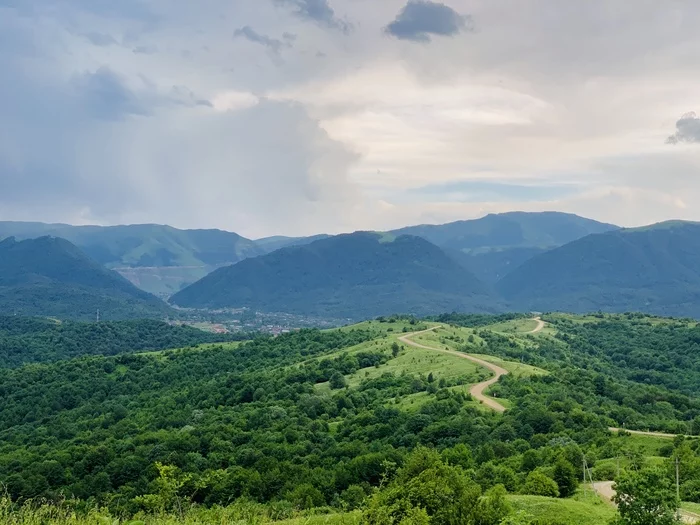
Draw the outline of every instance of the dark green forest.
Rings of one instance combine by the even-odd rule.
[[[55,361],[87,355],[112,355],[124,353],[159,350],[195,346],[200,344],[239,340],[249,336],[242,334],[215,334],[206,332],[187,326],[172,326],[165,322],[152,320],[138,320],[92,323],[70,322],[60,322],[50,319],[7,316],[0,316],[0,368],[13,368],[24,364]]]

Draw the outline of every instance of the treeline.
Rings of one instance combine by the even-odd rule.
[[[240,340],[251,335],[247,334],[215,334],[202,331],[188,326],[172,326],[164,322],[153,320],[140,320],[92,323],[70,322],[60,322],[50,319],[30,317],[0,316],[0,368],[17,367],[27,363],[51,362],[86,355],[103,355],[107,356],[130,352],[151,351],[193,346],[205,343],[211,343]]]

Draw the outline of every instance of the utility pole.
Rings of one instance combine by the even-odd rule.
[[[680,495],[679,484],[680,486],[679,479],[679,467],[680,459],[677,454],[675,459],[676,481],[676,487],[677,505],[678,505],[676,513],[677,513],[677,519],[680,520]]]
[[[584,499],[586,495],[586,466],[587,468],[585,454],[583,454],[583,466],[582,464],[583,470],[583,485]]]

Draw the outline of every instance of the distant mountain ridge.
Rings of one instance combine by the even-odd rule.
[[[19,241],[11,237],[0,242],[0,311],[6,314],[39,315],[70,319],[94,319],[98,308],[104,319],[120,319],[144,317],[160,317],[170,312],[170,308],[157,298],[137,288],[117,273],[107,269],[92,259],[67,240],[49,236]]]
[[[439,225],[422,225],[407,227],[391,231],[395,235],[415,235],[423,238],[442,248],[478,277],[488,283],[494,283],[529,259],[550,249],[555,248],[594,233],[601,233],[618,229],[616,226],[570,214],[558,212],[510,212],[499,214],[491,214],[478,219],[460,221]]]
[[[700,224],[678,221],[671,221],[647,227],[621,230],[588,236],[530,259],[499,282],[496,289],[515,307],[522,308],[583,312],[599,310],[612,312],[639,311],[665,315],[700,317]]]
[[[371,232],[357,232],[323,239],[301,246],[289,247],[218,270],[173,296],[170,301],[178,306],[202,308],[250,307],[273,311],[356,319],[393,312],[425,314],[457,309],[467,311],[493,311],[496,307],[488,288],[434,245],[418,237],[406,236],[395,237]]]

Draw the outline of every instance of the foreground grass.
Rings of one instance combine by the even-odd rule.
[[[86,513],[77,513],[66,506],[45,504],[31,503],[20,506],[13,504],[7,499],[0,499],[0,525],[270,525],[359,525],[362,516],[359,511],[337,514],[300,515],[284,520],[273,520],[262,505],[251,503],[236,504],[225,508],[217,507],[209,509],[199,508],[192,508],[178,515],[168,514],[141,516],[130,520],[122,520],[110,516],[108,512],[97,509],[91,510]]]
[[[521,512],[543,520],[550,520],[560,523],[580,525],[600,525],[606,523],[616,515],[615,509],[602,501],[599,497],[590,492],[586,494],[578,493],[571,499],[560,499],[537,496],[530,496],[516,495],[507,497],[516,512]]]
[[[347,513],[298,515],[284,520],[274,520],[267,513],[263,505],[252,503],[237,503],[230,507],[206,509],[202,508],[193,508],[179,515],[170,514],[142,516],[132,520],[121,520],[109,516],[107,512],[95,509],[85,514],[78,515],[67,507],[63,506],[33,504],[21,506],[12,505],[7,499],[0,499],[0,525],[209,525],[361,525],[361,511],[356,511]],[[506,497],[515,512],[536,518],[574,525],[597,525],[606,523],[616,514],[615,510],[590,492],[585,495],[580,492],[572,499],[562,499],[534,496],[512,495]],[[696,511],[700,505],[694,504],[684,504],[684,508],[692,512]]]

